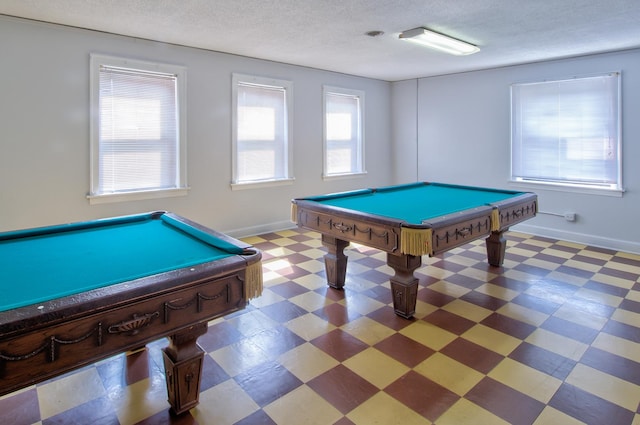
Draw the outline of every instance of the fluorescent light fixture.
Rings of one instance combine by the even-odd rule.
[[[450,37],[445,35],[422,28],[416,28],[402,32],[399,36],[400,39],[413,42],[432,48],[456,55],[467,55],[475,53],[481,50],[476,46]]]

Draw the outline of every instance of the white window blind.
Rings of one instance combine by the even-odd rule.
[[[325,87],[324,91],[325,157],[324,172],[326,176],[362,173],[364,171],[362,103],[364,98],[364,93],[358,91],[335,88]]]
[[[234,151],[233,184],[242,184],[281,181],[290,179],[291,155],[291,145],[289,139],[290,130],[291,86],[290,82],[234,74]]]
[[[178,126],[176,80],[176,75],[156,73],[105,66],[100,66],[99,180],[98,193],[109,193],[173,188],[178,187]]]
[[[621,190],[621,158],[619,108],[619,72],[603,75],[525,84],[513,84],[512,89],[512,179],[517,181],[540,182]]]

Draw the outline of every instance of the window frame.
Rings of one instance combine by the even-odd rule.
[[[555,191],[592,194],[621,197],[624,192],[622,176],[623,170],[623,141],[621,124],[622,120],[622,75],[620,71],[578,75],[562,78],[521,82],[510,85],[510,184],[530,188],[542,188]],[[549,181],[542,178],[528,178],[515,175],[514,170],[514,147],[517,142],[516,136],[518,132],[514,94],[514,87],[527,85],[556,84],[561,82],[601,77],[616,76],[616,115],[613,124],[616,130],[617,139],[615,148],[617,160],[617,170],[616,182],[608,185],[585,182],[554,180]]]
[[[96,204],[182,196],[187,195],[189,188],[187,184],[187,145],[186,106],[187,68],[183,66],[98,54],[90,54],[90,191],[87,197],[91,204]],[[100,66],[120,68],[133,71],[167,74],[172,74],[176,76],[177,143],[176,162],[176,188],[145,189],[119,192],[100,192],[99,170],[100,150]]]
[[[350,89],[328,85],[324,85],[322,93],[323,113],[323,179],[328,180],[361,176],[367,174],[366,168],[365,141],[365,94],[364,90]],[[327,107],[328,95],[335,95],[356,98],[358,98],[358,122],[359,126],[358,130],[359,136],[357,142],[357,150],[359,169],[343,173],[329,173],[328,168],[329,144],[327,130]]]
[[[232,115],[231,120],[232,142],[232,167],[231,186],[232,190],[238,190],[258,188],[269,186],[291,185],[295,179],[293,173],[293,99],[294,95],[293,90],[293,82],[288,80],[278,79],[238,73],[232,73]],[[238,119],[238,88],[240,84],[252,85],[280,89],[284,90],[285,98],[285,110],[283,127],[286,134],[283,149],[284,153],[283,177],[260,180],[239,180],[238,171],[239,166]]]

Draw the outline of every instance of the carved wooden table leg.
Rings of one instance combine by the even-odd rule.
[[[327,249],[327,254],[324,256],[327,279],[329,286],[339,289],[344,288],[348,257],[342,252],[349,244],[349,242],[322,234],[322,243]]]
[[[414,277],[413,273],[417,268],[421,266],[421,256],[404,255],[396,256],[398,255],[387,254],[387,264],[394,269],[395,274],[390,281],[395,313],[404,318],[410,318],[414,315],[416,306],[418,285],[418,279]]]
[[[204,322],[184,329],[169,337],[170,344],[163,349],[166,380],[168,396],[168,400],[174,413],[181,414],[196,406],[199,402],[200,384],[204,352],[196,342],[198,337],[206,333],[208,324]]]
[[[502,231],[493,231],[485,241],[487,253],[488,261],[490,265],[498,267],[502,265],[505,257],[506,241],[503,235],[509,229],[505,229]]]

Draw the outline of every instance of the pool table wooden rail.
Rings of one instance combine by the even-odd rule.
[[[0,396],[87,365],[116,354],[139,348],[162,337],[168,337],[170,343],[163,351],[169,403],[175,413],[183,413],[198,404],[203,353],[196,341],[199,336],[205,333],[210,320],[245,308],[252,295],[247,293],[247,282],[250,277],[248,267],[261,274],[261,253],[249,245],[179,217],[182,221],[192,225],[243,250],[243,255],[231,255],[227,257],[141,278],[39,303],[0,312]]]

